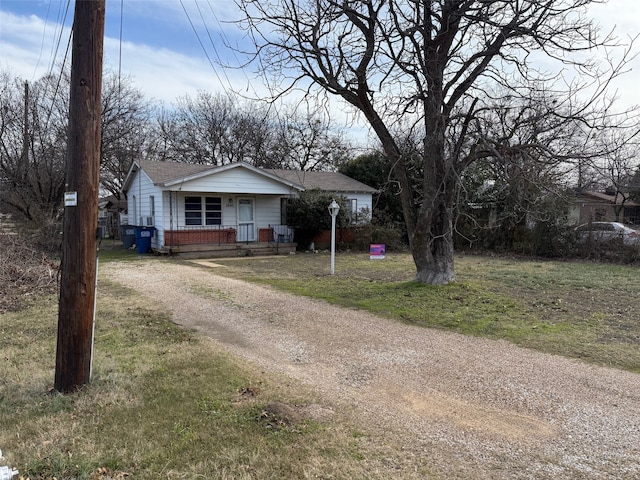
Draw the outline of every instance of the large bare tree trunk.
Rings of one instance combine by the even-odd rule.
[[[440,285],[447,284],[455,280],[453,239],[452,234],[452,212],[444,198],[434,198],[432,207],[422,209],[418,213],[418,222],[410,236],[410,248],[416,267],[416,280],[422,283]]]

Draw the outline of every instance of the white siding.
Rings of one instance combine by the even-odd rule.
[[[256,222],[259,227],[266,227],[270,225],[278,225],[281,223],[280,206],[280,196],[256,196]]]
[[[152,183],[148,176],[144,172],[138,171],[133,178],[130,188],[127,192],[129,225],[143,226],[145,222],[145,218],[152,215],[150,197],[154,196],[155,217],[161,216],[163,206],[162,197],[162,191]],[[152,237],[152,247],[158,247],[158,236]],[[141,217],[143,220],[142,225],[140,221]]]
[[[290,188],[283,184],[252,171],[242,168],[237,168],[217,173],[214,175],[210,175],[180,184],[179,189],[182,192],[213,192],[235,194],[262,194],[285,195],[290,194]],[[175,185],[170,188],[177,189]]]
[[[367,221],[371,219],[370,216],[372,212],[373,208],[372,201],[372,195],[367,193],[342,193],[342,195],[349,200],[354,198],[357,202],[357,212],[359,216],[358,219],[360,221]],[[369,213],[369,218],[364,219],[360,217],[360,213],[361,213],[363,209],[367,209]]]
[[[185,225],[185,196],[222,197],[222,226],[235,226],[237,223],[237,201],[238,197],[254,199],[255,205],[255,218],[256,224],[260,227],[267,226],[271,224],[280,224],[280,196],[258,195],[232,195],[214,192],[210,193],[196,192],[171,192],[171,200],[169,201],[170,192],[164,192],[165,198],[163,203],[166,207],[164,213],[161,226],[157,221],[158,227],[162,226],[167,229],[176,228],[183,228]],[[173,212],[169,213],[169,206],[170,202],[173,206]]]

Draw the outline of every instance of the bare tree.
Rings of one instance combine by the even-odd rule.
[[[155,147],[160,159],[216,165],[224,165],[232,162],[243,161],[259,167],[308,170],[333,170],[345,160],[349,149],[347,144],[339,133],[335,132],[328,120],[316,111],[301,112],[292,105],[282,105],[280,111],[264,102],[246,100],[232,94],[215,94],[200,92],[193,98],[187,95],[178,99],[172,110],[163,110],[157,120],[159,141]]]
[[[636,173],[640,165],[640,146],[636,137],[632,142],[623,132],[615,131],[604,131],[595,140],[602,145],[603,152],[602,156],[590,162],[594,169],[600,173],[599,178],[606,191],[614,196],[614,210],[616,221],[622,221],[621,216],[627,203],[638,189]]]
[[[158,118],[158,133],[161,140],[160,157],[182,162],[217,165],[222,165],[241,160],[259,163],[265,155],[264,151],[269,133],[267,122],[268,113],[256,105],[250,107],[242,105],[236,97],[231,94],[213,94],[201,91],[193,98],[187,95],[179,98],[171,110],[165,110]]]
[[[245,15],[245,26],[252,35],[256,49],[254,53],[266,75],[289,82],[279,84],[281,92],[299,85],[312,94],[316,88],[341,97],[361,113],[379,140],[401,189],[402,204],[418,281],[433,284],[445,284],[455,279],[452,234],[453,205],[461,175],[472,162],[487,155],[486,144],[476,122],[495,91],[508,91],[511,98],[527,98],[545,91],[563,92],[565,118],[581,118],[586,128],[594,128],[596,100],[603,98],[607,81],[622,72],[622,65],[611,62],[600,64],[587,55],[616,45],[616,39],[603,36],[585,14],[586,7],[598,0],[411,0],[236,0]],[[407,149],[406,138],[419,140]]]
[[[134,87],[132,79],[127,77],[123,78],[116,74],[110,72],[103,80],[102,100],[101,169],[100,183],[102,188],[113,194],[116,198],[120,198],[122,184],[131,165],[134,160],[143,156],[145,151],[153,144],[151,127],[153,110],[151,102],[145,98],[142,92]]]
[[[274,155],[276,160],[274,168],[303,170],[307,171],[318,170],[334,170],[347,161],[351,153],[350,146],[341,133],[334,128],[326,115],[320,111],[307,109],[300,113],[300,108],[305,106],[304,102],[297,105],[285,104],[277,111],[276,138]]]
[[[64,190],[64,166],[66,150],[68,101],[60,93],[59,83],[65,81],[65,77],[48,76],[30,84],[18,78],[13,78],[5,72],[0,75],[0,168],[0,177],[2,184],[0,196],[4,208],[16,214],[23,220],[40,222],[47,219],[55,218],[59,211]]]
[[[67,151],[69,100],[69,72],[63,71],[42,78],[30,84],[5,72],[0,74],[0,176],[2,183],[0,196],[3,206],[28,221],[41,221],[54,218],[60,213],[65,185],[65,162]],[[109,74],[105,77],[102,100],[101,187],[119,197],[122,183],[134,158],[141,156],[151,143],[150,133],[152,106],[134,86],[131,79]]]

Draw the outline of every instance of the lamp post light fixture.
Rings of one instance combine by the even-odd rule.
[[[334,275],[335,265],[335,240],[336,222],[336,218],[338,214],[340,207],[338,203],[333,199],[331,203],[328,207],[328,209],[332,219],[331,238],[331,274]]]

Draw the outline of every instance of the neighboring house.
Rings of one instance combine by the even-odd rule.
[[[287,201],[307,189],[318,189],[346,197],[353,213],[372,210],[372,196],[377,190],[337,172],[310,172],[263,169],[241,162],[220,166],[203,165],[160,161],[135,161],[122,186],[127,198],[129,224],[154,229],[151,244],[153,250],[163,253],[183,253],[205,252],[212,255],[247,254],[252,252],[283,253],[294,250],[293,231],[286,223]]]
[[[117,199],[114,195],[110,195],[110,196],[99,199],[98,206],[98,223],[102,237],[116,238],[120,238],[120,232],[121,218],[127,208],[127,204],[126,200]]]
[[[627,224],[640,224],[640,205],[628,199],[623,199],[622,195],[618,195],[596,192],[590,192],[586,191],[578,194],[569,216],[571,223],[578,224],[582,224],[597,221],[616,221]]]

